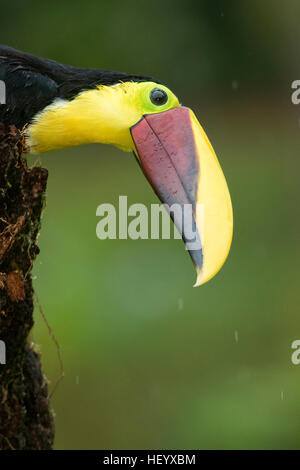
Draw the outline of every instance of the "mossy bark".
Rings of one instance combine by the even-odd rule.
[[[33,312],[34,308],[31,272],[32,264],[39,251],[37,244],[48,174],[46,169],[34,166],[28,169],[26,161],[22,156],[24,142],[21,133],[13,126],[6,128],[0,124],[0,340],[4,342],[6,349],[6,364],[0,364],[0,449],[51,449],[54,437],[53,417],[49,409],[47,384],[41,371],[40,358],[32,348],[28,336],[33,325]]]

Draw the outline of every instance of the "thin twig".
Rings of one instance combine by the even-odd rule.
[[[41,315],[47,327],[50,336],[56,347],[58,360],[59,361],[60,369],[60,375],[56,381],[52,391],[47,398],[51,398],[56,390],[58,386],[65,376],[63,362],[60,347],[58,342],[48,321],[39,301],[37,294],[35,292],[35,299]]]
[[[0,437],[4,439],[7,443],[9,446],[11,450],[16,450],[12,445],[8,438],[2,434],[0,434]]]

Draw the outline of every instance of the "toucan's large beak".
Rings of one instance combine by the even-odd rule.
[[[182,209],[182,215],[171,210],[170,214],[181,234],[197,271],[196,287],[209,280],[218,272],[225,261],[231,245],[233,226],[233,218],[231,200],[225,178],[213,149],[204,131],[191,110],[180,106],[160,113],[146,115],[136,124],[131,129],[131,133],[142,168],[147,178],[161,201],[169,206],[176,204]]]

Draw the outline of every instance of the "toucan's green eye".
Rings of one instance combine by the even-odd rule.
[[[158,88],[156,88],[152,90],[150,96],[151,101],[154,105],[159,106],[166,104],[168,97],[167,93],[163,90]]]

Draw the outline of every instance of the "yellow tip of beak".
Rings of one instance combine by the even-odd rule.
[[[196,280],[195,285],[194,283],[193,287],[197,287],[201,285],[205,282],[207,281],[203,281],[203,270],[200,270],[196,268],[197,277]]]
[[[199,229],[203,250],[203,266],[196,266],[197,278],[194,287],[200,286],[210,280],[220,270],[226,259],[230,249],[233,231],[233,214],[231,200],[227,184],[221,168],[213,149],[205,133],[193,113],[191,111],[192,119],[192,123],[200,167],[198,185],[196,222]]]

